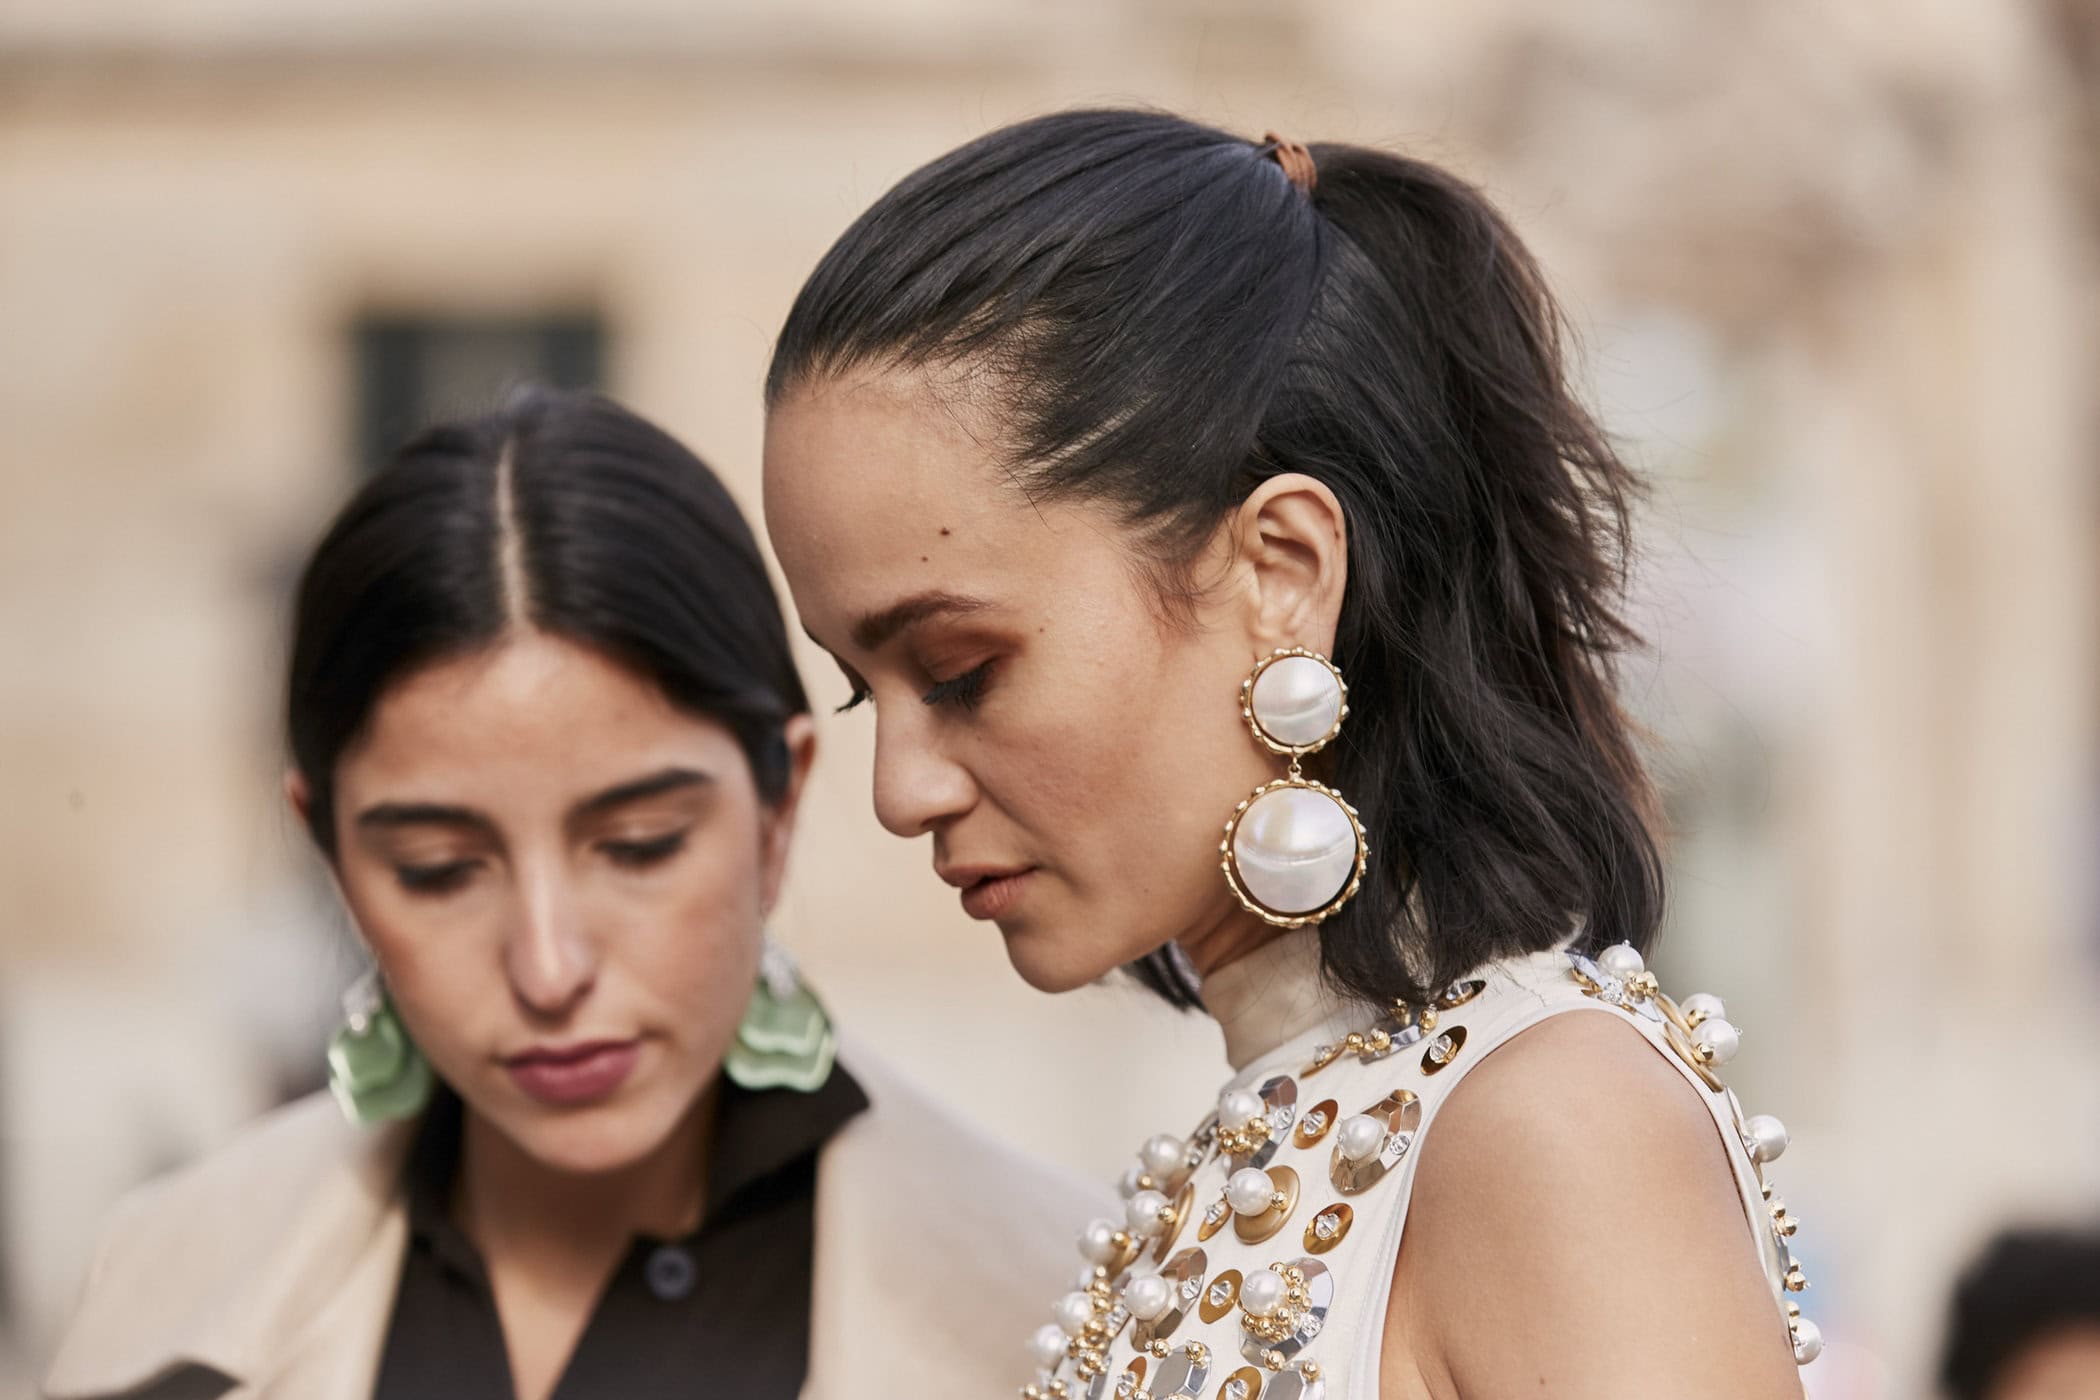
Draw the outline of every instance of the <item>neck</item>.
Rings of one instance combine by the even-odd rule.
[[[468,1107],[454,1207],[462,1228],[492,1267],[501,1263],[601,1271],[619,1257],[636,1234],[672,1239],[698,1228],[703,1209],[706,1166],[715,1116],[716,1088],[711,1082],[666,1140],[641,1160],[607,1172],[581,1173],[550,1166],[527,1153],[515,1141]]]
[[[1221,924],[1193,950],[1185,940],[1182,948],[1201,975],[1201,1000],[1221,1028],[1227,1061],[1237,1071],[1313,1027],[1354,1011],[1328,990],[1320,975],[1320,942],[1317,927],[1283,930],[1248,916],[1244,924]]]
[[[1176,942],[1200,978],[1206,979],[1219,970],[1274,942],[1284,931],[1234,906],[1200,929],[1182,935]]]

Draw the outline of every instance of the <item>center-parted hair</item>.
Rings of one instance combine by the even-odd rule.
[[[1267,477],[1297,471],[1327,484],[1347,513],[1349,573],[1333,657],[1351,684],[1351,720],[1321,766],[1360,808],[1374,857],[1359,897],[1320,927],[1325,969],[1340,986],[1377,1000],[1421,998],[1492,958],[1554,946],[1583,917],[1587,944],[1649,943],[1661,917],[1662,885],[1649,786],[1614,690],[1614,654],[1637,640],[1620,615],[1636,482],[1565,381],[1559,314],[1532,259],[1482,194],[1438,167],[1373,148],[1313,143],[1311,191],[1285,174],[1275,150],[1162,112],[1088,109],[1001,128],[920,169],[881,198],[833,246],[800,293],[778,342],[766,389],[776,403],[800,382],[870,365],[966,370],[989,388],[1002,419],[1007,468],[1030,494],[1102,502],[1118,511],[1170,597],[1221,522]],[[1195,989],[1158,953],[1135,970],[1158,991],[1188,1005]]]
[[[522,391],[497,412],[429,428],[405,444],[343,507],[307,561],[296,594],[286,718],[293,760],[311,788],[308,823],[323,853],[335,854],[334,769],[389,687],[422,667],[491,646],[516,629],[534,629],[590,647],[653,681],[674,705],[724,724],[737,736],[763,800],[778,801],[791,776],[784,724],[808,708],[779,609],[754,536],[723,484],[697,457],[663,431],[601,396],[541,388]]]

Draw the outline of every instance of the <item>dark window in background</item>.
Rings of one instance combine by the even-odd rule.
[[[408,436],[429,422],[492,408],[509,388],[529,380],[571,388],[603,388],[606,337],[602,320],[593,313],[584,312],[497,318],[377,315],[361,319],[354,330],[358,397],[358,462],[362,471],[372,471]]]

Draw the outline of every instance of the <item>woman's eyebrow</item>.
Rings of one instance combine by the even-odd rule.
[[[936,616],[965,615],[986,611],[993,606],[988,600],[936,590],[930,590],[907,597],[878,611],[862,616],[853,625],[851,633],[855,646],[866,652],[876,651],[904,630]]]
[[[711,784],[716,780],[711,775],[689,768],[671,767],[650,775],[614,786],[581,801],[572,809],[572,818],[581,818],[600,814],[631,802],[685,788]]]
[[[376,804],[359,813],[355,824],[361,828],[383,829],[417,825],[436,825],[472,828],[485,831],[493,829],[493,825],[486,816],[470,808],[432,803],[389,803]]]

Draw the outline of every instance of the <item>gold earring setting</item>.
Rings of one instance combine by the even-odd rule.
[[[1287,775],[1255,789],[1226,822],[1220,862],[1232,890],[1247,910],[1276,926],[1290,928],[1319,923],[1340,909],[1359,890],[1369,854],[1365,832],[1354,808],[1338,792],[1302,775],[1302,759],[1331,743],[1348,713],[1347,688],[1338,668],[1324,656],[1299,648],[1278,650],[1258,663],[1241,687],[1241,711],[1259,744],[1290,761]]]

